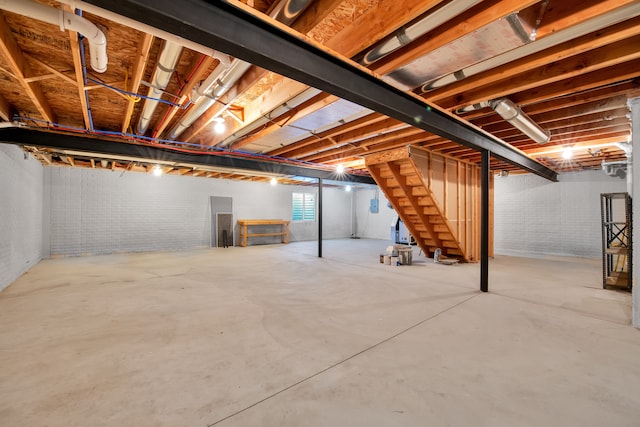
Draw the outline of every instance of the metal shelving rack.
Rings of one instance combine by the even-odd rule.
[[[603,288],[611,287],[624,288],[631,290],[632,286],[632,203],[630,195],[626,193],[601,193],[601,200],[603,271]]]

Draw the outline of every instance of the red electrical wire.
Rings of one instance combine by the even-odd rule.
[[[198,62],[191,72],[183,82],[179,89],[177,93],[178,96],[181,96],[183,90],[186,85],[192,78],[194,74],[198,71],[207,55],[202,54]],[[152,138],[157,138],[158,130],[164,123],[166,121],[171,110],[170,108],[166,109],[166,110],[164,115],[158,124],[155,128],[152,134]]]

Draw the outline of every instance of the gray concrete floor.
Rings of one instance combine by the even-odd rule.
[[[479,265],[437,266],[414,252],[414,265],[397,267],[380,264],[378,257],[389,243],[375,240],[341,240],[324,242],[324,259],[316,258],[317,242],[167,253],[118,255],[45,260],[0,294],[0,425],[5,426],[604,426],[636,426],[640,424],[640,332],[630,326],[630,293],[600,289],[600,261],[574,258],[529,259],[499,256],[490,263],[490,294],[479,293]]]

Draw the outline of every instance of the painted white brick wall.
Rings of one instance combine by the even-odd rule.
[[[354,225],[356,237],[378,239],[388,239],[391,243],[390,230],[392,221],[396,215],[395,210],[387,206],[388,202],[383,193],[376,187],[369,188],[358,188],[355,194],[354,202],[355,210],[355,218]],[[377,197],[379,201],[379,206],[378,213],[370,213],[370,200]]]
[[[601,256],[600,193],[626,192],[626,180],[609,177],[599,170],[561,174],[556,184],[531,174],[495,178],[495,220],[494,233],[496,254],[531,255],[561,255],[597,258]]]
[[[30,268],[39,262],[42,256],[43,216],[43,168],[39,162],[31,157],[25,158],[22,150],[16,146],[0,144],[0,290],[2,290]]]
[[[44,214],[50,219],[50,254],[72,256],[121,252],[176,250],[210,246],[210,219],[209,196],[233,197],[233,219],[291,218],[291,193],[295,191],[317,192],[316,188],[236,181],[166,175],[157,178],[149,174],[131,172],[125,173],[102,170],[61,167],[48,167],[45,171],[45,185],[49,189],[50,210]],[[324,238],[347,238],[350,232],[351,195],[340,189],[324,188],[324,215],[323,232]],[[317,222],[291,222],[290,241],[317,239]],[[276,242],[277,238],[252,241],[258,243]]]

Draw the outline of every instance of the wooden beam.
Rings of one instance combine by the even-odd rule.
[[[69,30],[68,32],[70,43],[70,47],[73,59],[75,76],[75,81],[72,82],[76,85],[78,97],[81,105],[82,112],[85,129],[93,131],[93,126],[88,98],[88,94],[84,91],[84,73],[82,61],[80,50],[81,48],[80,43],[84,42],[80,40],[77,32]],[[64,7],[68,11],[73,12],[73,9],[68,5]]]
[[[537,37],[542,38],[550,34],[555,33],[563,29],[589,20],[596,17],[633,3],[638,0],[575,0],[569,1],[566,0],[562,1],[551,1],[548,6],[540,26],[537,29]]]
[[[409,132],[413,129],[409,129],[404,133],[400,134],[395,137],[379,140],[377,136],[371,139],[376,141],[374,145],[367,141],[367,146],[356,146],[352,148],[338,148],[334,150],[327,150],[302,160],[313,161],[317,163],[325,163],[331,161],[339,161],[346,157],[347,158],[355,156],[368,156],[372,154],[416,144],[420,144],[430,139],[435,139],[439,137],[422,132]],[[459,144],[451,143],[457,146]]]
[[[7,122],[12,120],[11,113],[12,108],[8,101],[1,95],[0,96],[0,118],[5,121],[7,121]]]
[[[306,8],[302,15],[298,17],[292,26],[292,28],[303,34],[307,34],[320,23],[339,6],[340,6],[343,0],[315,0]]]
[[[300,158],[310,155],[331,147],[347,144],[355,144],[362,146],[362,141],[351,143],[354,140],[363,140],[370,137],[379,136],[386,139],[393,138],[392,131],[411,130],[409,131],[423,132],[422,130],[411,127],[394,119],[387,118],[383,120],[360,128],[351,130],[338,135],[327,138],[320,139],[316,142],[307,146],[286,152],[285,157]]]
[[[423,2],[399,2],[395,0],[381,0],[365,14],[359,18],[355,24],[348,27],[337,36],[326,42],[326,46],[347,57],[351,57],[363,49],[363,44],[370,44],[433,7],[443,0],[431,0]],[[234,88],[221,101],[221,105],[214,105],[190,126],[180,137],[183,141],[190,142],[207,127],[224,106],[234,102],[238,97],[268,74],[264,69],[253,67],[238,82]],[[308,87],[297,82],[291,81],[266,96],[262,95],[260,102],[252,102],[260,108],[247,107],[245,124],[249,124],[274,108],[286,102]],[[293,24],[292,28],[304,33],[314,27],[326,16],[327,10],[335,8],[341,2],[333,1],[323,1],[328,7],[323,11],[311,9],[305,12],[302,17]],[[234,125],[222,136],[212,141],[210,145],[215,145],[242,127]],[[373,26],[368,20],[375,16],[377,24]],[[312,113],[311,107],[307,112]]]
[[[209,109],[193,122],[191,126],[180,135],[181,140],[187,142],[192,142],[197,135],[207,128],[211,121],[220,114],[226,108],[235,102],[237,98],[241,96],[244,92],[255,85],[268,73],[260,67],[252,66],[224,96],[219,100],[220,102],[213,104]],[[305,86],[299,83],[301,92]]]
[[[326,42],[325,45],[346,57],[350,58],[378,42],[404,25],[427,12],[443,1],[441,0],[412,1],[384,0],[378,0],[368,8],[366,12],[356,19],[353,23]]]
[[[478,87],[453,95],[441,100],[438,104],[444,108],[459,108],[520,92],[530,90],[540,86],[578,77],[585,74],[601,70],[640,58],[640,49],[636,49],[640,42],[640,35],[595,49],[579,55],[574,56],[520,73],[484,86]]]
[[[28,83],[23,79],[33,76],[31,68],[16,41],[3,15],[0,12],[0,54],[2,54],[9,65],[11,70],[44,120],[51,122],[55,122],[55,116],[48,102],[45,97],[39,82]]]
[[[132,93],[137,93],[145,70],[154,37],[153,35],[145,33],[139,41],[138,44],[138,50],[136,54],[135,61],[130,79],[130,85],[125,89]],[[135,100],[129,97],[128,100],[121,127],[121,132],[126,133],[128,132],[132,114],[136,103]]]
[[[339,100],[336,96],[321,92],[321,93],[306,101],[267,123],[263,129],[245,138],[239,139],[231,145],[231,149],[238,149],[250,144],[274,132],[282,127],[299,119]]]
[[[24,53],[23,55],[31,61],[38,64],[38,65],[47,70],[54,76],[60,78],[66,82],[71,84],[75,86],[79,86],[78,85],[77,81],[56,69],[52,67],[48,64],[31,55]],[[25,78],[25,81],[29,81],[43,80],[38,77],[33,77],[31,78]],[[48,77],[48,75],[44,77]]]
[[[38,76],[25,78],[25,82],[30,83],[38,81],[48,80],[57,77],[57,75],[52,73],[50,74],[42,75]]]
[[[637,59],[611,66],[584,74],[577,77],[562,80],[549,84],[542,85],[534,88],[509,95],[509,98],[518,105],[539,102],[555,97],[569,95],[581,91],[588,90],[640,77],[640,60]]]
[[[458,39],[495,21],[536,3],[539,0],[488,0],[481,3],[440,26],[437,30],[429,33],[408,44],[403,48],[372,65],[371,69],[377,73],[383,75],[403,66],[418,58],[423,56],[438,48]]]
[[[197,69],[193,70],[193,74],[191,78],[180,91],[182,95],[176,104],[179,104],[170,107],[161,121],[154,130],[152,135],[154,138],[162,134],[167,127],[171,122],[180,109],[179,105],[184,105],[190,95],[196,84],[205,78],[205,74],[212,65],[216,62],[215,58],[207,56],[203,60]]]
[[[415,142],[420,140],[427,134],[420,129],[409,127],[380,135],[376,134],[375,136],[352,143],[348,144],[347,147],[339,147],[332,149],[320,149],[309,155],[300,157],[301,160],[321,163],[330,159],[335,159],[343,156],[366,155],[372,152],[379,151],[379,146],[384,146],[384,149],[388,149],[407,145],[411,142]]]
[[[640,33],[640,17],[639,17],[607,28],[555,46],[532,55],[527,56],[481,73],[467,77],[462,80],[431,91],[426,94],[425,98],[438,104],[449,97],[456,96],[461,93],[511,78],[522,73],[528,72],[539,67],[546,67],[555,62],[621,41]]]
[[[384,116],[377,113],[373,113],[363,117],[346,123],[315,135],[296,142],[271,151],[267,154],[286,157],[290,151],[301,148],[325,138],[331,138],[362,127],[388,119]]]

